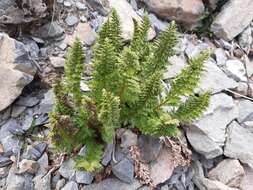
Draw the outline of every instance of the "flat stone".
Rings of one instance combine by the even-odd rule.
[[[88,186],[85,186],[83,190],[133,190],[137,189],[142,186],[137,180],[133,180],[135,181],[131,184],[125,183],[115,178],[107,178],[99,183],[95,183]]]
[[[247,80],[246,75],[246,71],[242,62],[238,60],[227,60],[225,65],[226,67],[226,73],[232,78],[237,81],[242,81],[246,82]]]
[[[207,159],[211,159],[221,155],[223,154],[223,152],[222,148],[218,145],[209,137],[201,130],[195,126],[189,126],[188,128],[187,126],[186,134],[188,139],[194,150],[202,155]]]
[[[155,160],[158,156],[162,147],[162,143],[161,145],[159,138],[152,137],[147,135],[140,135],[138,141],[138,145],[140,149],[141,159],[142,161],[146,162],[150,162]]]
[[[131,146],[137,145],[137,135],[130,130],[126,129],[128,130],[125,130],[121,136],[121,147],[123,148],[127,148]]]
[[[250,23],[253,19],[253,12],[251,11],[253,8],[253,1],[249,0],[246,0],[242,2],[241,0],[232,0],[234,1],[229,1],[225,4],[220,12],[216,17],[213,22],[211,26],[211,30],[217,37],[222,38],[229,41],[231,40],[243,31]]]
[[[25,111],[26,107],[24,106],[15,105],[13,106],[12,107],[11,117],[15,118],[19,116],[21,113]]]
[[[63,68],[65,63],[65,59],[60,57],[55,57],[51,56],[50,58],[49,56],[50,61],[54,68]]]
[[[41,101],[39,105],[39,113],[42,114],[51,112],[53,110],[54,100],[54,94],[52,89],[50,90],[49,90],[44,94],[44,98]]]
[[[252,113],[253,113],[252,106],[253,106],[253,102],[249,100],[239,100],[237,103],[238,108],[239,112],[237,119],[239,122],[240,123],[248,116]]]
[[[239,36],[239,44],[242,49],[248,54],[250,50],[252,42],[253,42],[251,27],[249,25]]]
[[[219,66],[223,66],[225,65],[228,58],[227,57],[224,50],[222,48],[218,48],[214,50],[214,53],[217,65]]]
[[[172,174],[175,167],[174,163],[174,159],[172,154],[171,151],[166,148],[163,148],[160,153],[158,157],[155,161],[150,163],[150,178],[152,179],[153,183],[155,186],[161,183],[163,183],[170,178]],[[160,171],[162,172],[159,172]]]
[[[13,165],[9,172],[6,182],[6,190],[24,190],[24,187],[26,182],[25,177],[24,177],[20,175],[15,174],[15,169],[13,168],[15,168]]]
[[[39,167],[39,165],[36,161],[24,159],[19,163],[19,173],[21,174],[26,172],[29,173],[34,174],[38,171]]]
[[[119,16],[119,17],[121,24],[122,33],[122,37],[125,41],[129,41],[132,39],[134,31],[134,24],[132,19],[134,18],[135,19],[139,22],[142,20],[140,16],[138,15],[137,14],[129,3],[125,0],[109,0],[110,6],[116,10]],[[149,40],[153,39],[156,35],[155,31],[154,31],[151,27],[149,31],[148,38]]]
[[[252,155],[253,150],[253,146],[251,146],[253,142],[253,134],[249,131],[241,126],[235,121],[234,121],[229,125],[227,133],[227,139],[225,145],[224,151],[224,155],[231,158],[238,159],[243,163],[248,164],[252,169],[253,167],[253,153]]]
[[[34,36],[39,37],[43,39],[57,38],[63,36],[64,32],[64,30],[60,25],[59,26],[57,22],[53,22],[51,23],[52,22],[48,23],[38,28],[37,30],[33,31]]]
[[[75,173],[75,163],[73,159],[69,159],[65,161],[64,161],[59,170],[59,172],[61,175],[62,176],[67,179],[70,179]]]
[[[217,66],[215,62],[210,60],[204,63],[205,65],[205,70],[200,80],[200,84],[196,91],[199,92],[203,92],[210,91],[213,93],[221,92],[222,90],[227,89],[233,89],[237,87],[238,85],[236,81],[231,78],[230,78]]]
[[[11,160],[7,157],[1,156],[0,154],[0,168],[2,168],[7,166],[11,164],[12,164],[12,160]]]
[[[85,4],[80,2],[76,2],[76,6],[78,10],[83,11],[87,10],[87,8]]]
[[[56,188],[54,189],[58,190],[61,190],[64,185],[66,184],[66,180],[63,178],[64,179],[60,179],[56,184]]]
[[[203,1],[197,0],[191,1],[185,0],[181,0],[180,2],[176,0],[144,0],[144,2],[147,6],[150,11],[156,13],[158,16],[167,20],[175,20],[181,23],[186,27],[191,29],[195,27],[200,19],[200,15],[204,12],[204,6],[202,2]]]
[[[76,182],[79,184],[87,184],[87,185],[91,184],[94,178],[94,174],[93,176],[91,173],[83,171],[76,171]]]
[[[78,190],[78,186],[76,182],[71,181],[67,183],[62,189],[63,190]]]
[[[182,70],[183,69],[187,66],[187,63],[184,57],[182,56],[173,56],[168,59],[170,64],[169,65],[167,68],[167,69],[163,76],[164,79],[170,79],[176,77]]]
[[[46,176],[42,175],[36,175],[33,180],[34,184],[34,189],[37,190],[51,190],[51,174],[50,174]]]
[[[242,180],[240,185],[240,189],[243,190],[252,190],[253,184],[253,179],[252,181],[253,177],[253,169],[252,169],[248,167],[244,167],[245,173],[245,175]]]
[[[204,133],[215,143],[220,146],[223,146],[225,141],[226,135],[226,129],[228,124],[237,117],[238,113],[238,110],[235,103],[233,101],[232,97],[227,95],[223,93],[219,93],[221,94],[216,94],[212,96],[211,97],[209,105],[207,109],[201,118],[193,122],[194,127],[195,126]]]
[[[72,15],[70,15],[66,17],[65,22],[67,25],[71,27],[75,25],[79,22],[79,20],[76,16]]]
[[[208,178],[219,181],[230,187],[238,187],[239,189],[241,181],[245,174],[244,170],[239,161],[234,159],[226,159],[221,162],[214,168],[208,173]]]
[[[29,56],[29,53],[24,44],[15,40],[11,38],[5,33],[0,33],[0,61],[1,65],[0,74],[0,80],[5,82],[0,86],[0,111],[1,111],[8,107],[21,93],[24,87],[32,81],[37,69],[32,62]]]
[[[112,165],[112,171],[114,175],[122,181],[128,183],[132,183],[134,179],[134,168],[133,161],[127,158],[123,158],[123,159],[118,162],[119,163],[113,164]]]
[[[65,41],[65,43],[71,46],[72,46],[76,39],[77,37],[82,42],[87,45],[89,46],[93,44],[94,44],[96,37],[96,33],[94,32],[89,24],[90,23],[79,23],[75,29],[74,33],[71,35],[67,35],[64,41]]]
[[[16,103],[16,105],[30,107],[32,107],[38,104],[40,100],[36,97],[28,96],[21,96]]]

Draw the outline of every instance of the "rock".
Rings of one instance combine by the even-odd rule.
[[[56,183],[56,186],[55,190],[61,190],[64,185],[66,184],[66,180],[64,178],[60,180]]]
[[[125,130],[121,136],[121,147],[123,148],[127,148],[131,146],[137,145],[137,135],[130,130],[126,129],[128,130]]]
[[[12,166],[12,167],[9,172],[6,182],[6,190],[24,190],[25,182],[25,177],[24,177],[20,175],[15,174],[15,166]]]
[[[80,2],[76,2],[76,6],[79,11],[83,11],[87,10],[87,8],[85,4]]]
[[[163,148],[160,153],[158,157],[155,161],[150,163],[150,178],[152,179],[153,183],[155,186],[159,184],[164,182],[170,178],[172,174],[175,167],[174,163],[174,159],[172,154],[171,151],[166,148]],[[163,172],[158,172],[158,171],[162,171]]]
[[[20,96],[17,102],[16,101],[16,105],[30,107],[32,107],[38,104],[40,100],[36,97],[28,96]]]
[[[161,145],[159,138],[151,137],[153,136],[144,135],[140,135],[138,141],[138,145],[140,149],[141,159],[142,161],[146,162],[150,162],[155,160],[158,156],[162,147],[162,143]]]
[[[77,27],[75,29],[74,33],[71,35],[67,35],[65,39],[65,43],[69,45],[71,47],[76,39],[77,38],[83,42],[85,44],[89,46],[93,44],[94,43],[96,38],[96,34],[92,29],[88,23],[79,23]]]
[[[109,4],[108,0],[86,0],[86,1],[90,6],[91,7],[95,10],[97,10],[101,15],[106,16],[109,12],[110,11]]]
[[[221,11],[216,17],[213,22],[211,26],[211,30],[218,38],[222,38],[229,41],[231,40],[239,34],[249,25],[253,18],[253,12],[251,11],[253,8],[253,2],[250,0],[245,0],[242,4],[241,0],[234,0],[232,1],[228,1],[223,7]]]
[[[1,111],[8,107],[21,93],[24,87],[32,81],[37,69],[33,64],[29,56],[28,52],[25,48],[24,44],[15,40],[11,38],[6,34],[0,32],[0,64],[1,62],[0,79],[1,81],[5,81],[0,87],[1,94],[0,95],[0,111]]]
[[[41,101],[39,105],[39,114],[48,113],[52,111],[53,110],[54,100],[54,94],[52,89],[48,90],[44,95],[44,97]]]
[[[27,108],[24,106],[15,105],[13,106],[12,107],[11,117],[15,118],[19,116],[22,112],[25,112],[23,111]]]
[[[241,100],[237,102],[237,104],[239,112],[237,119],[240,124],[247,116],[249,116],[252,112],[253,114],[252,105],[253,107],[253,102],[249,100]]]
[[[59,26],[57,22],[51,22],[53,23],[48,23],[38,28],[37,30],[33,31],[32,32],[33,35],[37,37],[43,38],[44,39],[48,39],[57,38],[63,36],[64,32],[64,30],[60,25]]]
[[[147,6],[150,11],[155,13],[160,17],[169,20],[175,20],[183,24],[187,27],[191,29],[191,28],[195,27],[200,19],[200,15],[204,12],[204,6],[201,0],[196,0],[192,1],[184,0],[179,1],[175,0],[144,0],[144,2]]]
[[[121,24],[122,34],[122,38],[126,41],[127,41],[131,40],[133,36],[134,30],[133,18],[140,22],[141,21],[141,17],[137,15],[137,14],[131,6],[126,0],[109,0],[110,6],[116,10],[119,16]],[[149,31],[148,38],[150,40],[154,38],[156,34],[155,35],[155,31],[151,28]]]
[[[53,66],[55,68],[63,68],[65,63],[65,59],[64,58],[51,56],[50,58],[49,56],[50,62]]]
[[[93,176],[91,173],[83,171],[76,171],[76,182],[79,184],[89,184],[87,185],[91,184],[94,178],[94,174]]]
[[[214,53],[217,65],[220,66],[224,66],[226,64],[227,58],[227,57],[224,50],[222,48],[218,48],[214,50]]]
[[[165,31],[168,26],[168,23],[160,20],[157,18],[155,14],[151,13],[148,15],[148,16],[151,23],[156,30],[161,31]]]
[[[207,159],[211,159],[221,155],[223,154],[223,152],[222,148],[218,145],[200,129],[198,127],[194,126],[189,126],[188,128],[187,126],[186,134],[188,139],[194,150],[202,155]]]
[[[252,42],[253,42],[251,27],[247,27],[239,36],[239,44],[242,49],[248,54],[250,50]]]
[[[39,167],[39,165],[36,161],[24,159],[19,163],[19,173],[21,174],[27,172],[33,174],[34,174],[38,171]]]
[[[34,189],[37,190],[51,190],[51,174],[50,174],[46,176],[42,175],[39,175],[35,176],[33,180],[34,184]]]
[[[163,78],[166,79],[170,79],[176,77],[187,65],[185,58],[182,56],[173,56],[168,59],[170,64],[169,65],[167,68],[166,72],[164,74]]]
[[[19,139],[8,130],[9,128],[13,127],[18,126],[16,120],[10,119],[0,128],[0,143],[2,144],[5,151],[6,152],[11,152],[15,154],[17,154],[19,151],[21,147],[21,144]]]
[[[232,97],[229,96],[223,93],[219,93],[221,94],[216,94],[212,96],[211,95],[210,103],[207,109],[201,118],[193,122],[193,125],[203,132],[204,133],[216,144],[220,146],[223,146],[225,141],[226,134],[226,130],[227,126],[231,121],[237,117],[238,113],[238,111],[234,102],[233,101]]]
[[[243,163],[248,164],[252,169],[253,167],[253,156],[252,151],[253,153],[253,147],[251,146],[253,142],[253,134],[251,133],[246,129],[242,127],[235,121],[234,121],[229,125],[227,133],[227,139],[225,145],[224,151],[224,155],[231,158],[238,159]]]
[[[0,155],[0,168],[6,167],[7,166],[11,164],[12,164],[12,160],[7,157],[3,156]]]
[[[137,180],[133,180],[135,181],[131,184],[125,183],[115,178],[108,178],[98,183],[94,183],[88,186],[85,186],[83,190],[133,190],[137,189],[142,186]]]
[[[225,70],[227,74],[235,80],[238,81],[242,81],[246,82],[247,80],[246,75],[246,71],[242,62],[238,60],[227,60],[225,66],[226,66]]]
[[[61,175],[62,176],[67,179],[69,179],[75,175],[75,163],[73,159],[69,159],[65,161],[64,161],[59,170],[59,172]]]
[[[47,144],[43,142],[42,142],[40,143],[39,143],[33,146],[28,147],[27,150],[27,158],[29,159],[38,160],[42,155],[45,151],[47,146]]]
[[[79,21],[79,20],[76,16],[72,15],[70,15],[66,17],[65,22],[69,27],[75,26]]]
[[[71,8],[72,6],[72,2],[67,0],[64,0],[64,3],[63,3],[66,8]]]
[[[203,92],[210,91],[213,93],[221,92],[222,90],[227,89],[232,89],[237,87],[238,86],[237,82],[230,78],[226,76],[226,74],[220,69],[217,66],[214,62],[210,60],[204,63],[205,65],[205,71],[203,74],[203,75],[200,80],[200,84],[198,88],[195,90],[198,92]]]
[[[247,96],[248,94],[248,84],[244,82],[239,82],[238,85],[237,89],[236,87],[236,92],[240,94],[241,95]],[[237,98],[241,98],[241,96],[234,94],[234,97]]]
[[[112,153],[114,146],[112,142],[111,144],[109,144],[107,145],[103,155],[101,163],[105,166],[107,166],[111,160],[112,154]]]
[[[238,160],[232,159],[226,159],[221,162],[214,168],[208,173],[208,178],[222,182],[224,184],[229,186],[230,187],[240,187],[240,185],[241,181],[244,176],[245,173],[243,168]]]
[[[122,181],[128,183],[132,183],[134,179],[134,168],[133,161],[126,157],[119,161],[115,164],[112,164],[112,171],[114,175]]]
[[[242,126],[245,128],[246,128],[251,132],[253,133],[253,113],[249,114],[240,124]]]
[[[47,153],[44,153],[43,155],[37,162],[39,166],[39,168],[37,172],[37,175],[43,175],[43,174],[45,175],[48,171],[49,165],[48,161],[48,157]]]
[[[17,1],[13,0],[1,0],[0,3],[0,24],[11,24],[18,25],[28,23],[35,22],[46,16],[46,12],[47,8],[46,3],[41,0],[26,1],[24,0]]]
[[[208,4],[206,5],[211,8],[213,10],[215,10],[217,6],[219,0],[203,0],[204,4]]]
[[[245,173],[245,175],[242,180],[240,185],[240,189],[243,190],[252,190],[253,184],[253,179],[252,181],[253,177],[253,169],[252,169],[248,167],[244,167]]]
[[[245,64],[247,75],[250,79],[251,76],[253,76],[253,61],[248,59],[246,56],[245,63]]]
[[[62,189],[63,190],[78,190],[78,186],[76,182],[71,181],[67,183]]]
[[[26,132],[20,127],[18,126],[11,125],[8,129],[9,132],[14,135],[21,136]]]

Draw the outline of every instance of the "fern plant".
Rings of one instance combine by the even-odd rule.
[[[177,32],[175,23],[171,22],[166,31],[154,42],[149,42],[147,38],[150,22],[146,16],[141,24],[134,20],[134,35],[132,41],[127,45],[123,44],[121,38],[121,31],[119,18],[115,10],[113,10],[110,17],[102,27],[98,36],[97,43],[94,48],[94,57],[92,65],[94,69],[91,82],[89,84],[91,92],[87,93],[81,92],[80,87],[81,76],[83,69],[83,63],[84,55],[80,41],[77,40],[72,48],[69,52],[65,66],[65,73],[62,79],[58,80],[54,87],[54,91],[56,99],[54,110],[50,115],[50,125],[52,129],[51,139],[57,148],[62,151],[63,150],[70,154],[75,152],[79,148],[85,145],[86,149],[86,155],[76,157],[77,167],[89,171],[93,171],[100,168],[100,161],[105,145],[113,141],[116,129],[120,127],[136,127],[141,133],[156,136],[173,136],[177,135],[179,131],[178,127],[180,123],[189,123],[200,116],[208,105],[210,94],[206,93],[198,95],[194,94],[194,90],[197,86],[204,69],[203,63],[207,60],[209,56],[207,52],[202,52],[197,58],[191,58],[186,68],[177,76],[173,80],[169,81],[170,86],[169,90],[165,90],[162,85],[163,74],[169,64],[168,57],[175,54],[174,48],[177,43]],[[170,106],[170,112],[165,111],[164,106]],[[188,97],[186,101],[182,102],[182,97]]]

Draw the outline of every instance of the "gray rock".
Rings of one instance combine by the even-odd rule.
[[[39,168],[37,172],[37,175],[43,175],[43,174],[45,175],[48,171],[49,164],[48,161],[48,157],[47,153],[42,154],[44,155],[36,162],[39,164]]]
[[[24,190],[25,182],[26,184],[25,180],[25,177],[24,177],[20,175],[15,174],[15,166],[12,166],[12,167],[9,172],[6,182],[6,190]]]
[[[95,183],[84,187],[84,190],[133,190],[137,189],[142,186],[137,180],[133,180],[135,181],[131,184],[125,183],[115,178],[107,178],[99,183]]]
[[[250,0],[246,0],[242,2],[241,0],[234,0],[232,1],[228,1],[224,6],[221,11],[216,17],[211,26],[211,30],[217,37],[222,38],[229,41],[231,40],[239,34],[249,25],[253,18],[253,14],[251,10],[253,9],[253,2]]]
[[[244,66],[242,62],[238,60],[227,60],[225,65],[225,67],[226,65],[225,70],[228,75],[229,76],[235,80],[238,81],[242,81],[246,82],[247,80],[246,75],[246,71]]]
[[[202,155],[204,155],[206,159],[211,159],[223,154],[223,152],[222,148],[218,145],[200,129],[194,126],[189,126],[188,128],[187,126],[186,134],[188,139],[194,150]]]
[[[126,129],[128,130],[125,130],[121,136],[121,147],[123,148],[127,148],[131,146],[137,145],[137,135],[130,130]]]
[[[12,160],[11,160],[7,157],[0,155],[0,168],[6,167],[7,166],[11,164],[12,164]]]
[[[91,184],[94,178],[94,174],[93,176],[91,173],[83,171],[76,171],[76,182],[79,184],[87,184],[87,185]]]
[[[92,0],[86,0],[86,1],[90,6],[91,7],[95,10],[99,12],[101,15],[106,16],[109,12],[110,10],[108,1]]]
[[[63,190],[78,190],[78,186],[76,182],[71,181],[67,183],[62,189]]]
[[[252,169],[253,167],[253,153],[252,155],[253,150],[253,146],[251,146],[253,142],[253,134],[249,131],[246,129],[242,127],[235,121],[234,121],[228,126],[227,139],[225,145],[224,151],[224,155],[231,158],[238,159],[243,163],[248,164]]]
[[[16,103],[16,105],[30,107],[32,107],[38,104],[40,100],[36,97],[28,96],[21,96]]]
[[[214,168],[208,173],[208,178],[222,182],[224,184],[229,186],[230,187],[238,187],[239,189],[241,181],[245,174],[244,170],[239,161],[234,159],[226,159],[221,162]]]
[[[214,50],[214,53],[217,65],[220,66],[224,66],[226,64],[227,58],[227,57],[224,50],[222,48],[218,48]]]
[[[63,3],[66,8],[71,8],[72,6],[72,1],[66,0],[64,0],[64,3]]]
[[[212,96],[211,97],[209,106],[201,118],[193,122],[194,127],[195,126],[205,134],[216,144],[220,146],[223,146],[225,141],[226,133],[226,129],[228,124],[237,117],[238,113],[237,107],[233,101],[232,97],[229,96],[223,93],[219,93],[221,94],[216,94]]]
[[[64,161],[59,170],[59,172],[61,175],[62,176],[67,179],[70,179],[75,173],[75,163],[73,159],[69,159],[65,161]]]
[[[23,111],[27,108],[24,106],[15,105],[13,106],[12,107],[11,117],[15,118],[19,116],[22,112],[25,112]]]
[[[44,39],[57,38],[63,36],[64,32],[64,30],[60,25],[59,26],[57,22],[51,22],[53,23],[48,23],[38,28],[37,30],[33,31],[33,35]]]
[[[60,180],[56,183],[56,188],[54,189],[58,190],[61,190],[66,183],[66,180],[64,178]]]
[[[240,123],[242,127],[243,126],[245,128],[246,128],[251,132],[253,133],[253,113],[250,114]]]
[[[1,94],[0,95],[0,112],[6,108],[20,95],[24,87],[32,81],[37,69],[32,62],[29,56],[29,53],[25,47],[23,43],[17,41],[11,38],[6,34],[0,32],[0,64],[1,62],[0,79],[1,81],[5,81],[0,87]]]
[[[195,91],[199,92],[203,92],[210,91],[213,93],[221,92],[222,90],[227,89],[233,89],[237,87],[238,85],[236,81],[226,76],[226,74],[218,67],[214,61],[210,60],[210,61],[205,62],[205,71],[203,74],[203,75],[200,80],[200,84],[197,90]]]
[[[155,14],[151,13],[148,15],[151,23],[154,27],[156,30],[161,31],[165,31],[168,26],[168,23],[160,20],[157,18]]]
[[[47,144],[43,142],[39,143],[33,146],[28,146],[27,149],[26,153],[24,154],[26,154],[26,158],[29,159],[38,160],[42,155],[44,153],[47,146]]]
[[[40,114],[47,113],[51,112],[53,108],[54,102],[54,97],[53,90],[49,90],[44,94],[44,98],[41,101],[39,105],[39,112]]]
[[[34,189],[37,190],[51,190],[51,174],[45,176],[43,175],[36,175],[33,180],[34,184]]]
[[[248,167],[244,167],[245,173],[245,175],[242,180],[240,185],[240,189],[243,190],[251,190],[253,186],[253,180],[252,182],[253,176],[253,169],[252,169]]]
[[[111,160],[112,156],[112,152],[114,147],[113,143],[107,145],[103,155],[101,163],[105,166],[107,166]]]
[[[79,20],[76,16],[72,15],[71,15],[67,16],[67,18],[65,19],[65,23],[69,26],[71,27],[75,25],[79,22]]]
[[[87,10],[87,8],[85,4],[80,2],[76,2],[76,6],[78,10],[83,11]]]
[[[31,57],[32,58],[38,58],[39,53],[40,49],[39,51],[39,46],[37,44],[33,39],[29,38],[25,38],[22,42],[24,43],[27,50],[28,50]]]
[[[239,36],[239,44],[242,49],[247,53],[249,53],[249,51],[251,47],[251,45],[253,41],[252,35],[252,31],[251,27],[247,27]]]
[[[118,162],[119,163],[113,164],[112,165],[112,171],[114,175],[122,181],[128,183],[132,183],[134,179],[134,168],[133,161],[127,158],[123,158],[123,159]]]
[[[248,100],[239,100],[241,101],[237,102],[237,104],[239,112],[237,119],[239,122],[240,123],[248,116],[252,113],[253,113],[252,106],[253,106],[253,102]]]
[[[162,147],[162,143],[161,145],[159,138],[152,137],[147,135],[140,135],[138,141],[138,145],[140,149],[141,159],[142,161],[146,162],[150,162],[154,160],[158,157],[158,153],[159,154]]]
[[[52,56],[50,58],[49,56],[50,62],[53,66],[55,68],[63,68],[65,63],[65,59],[60,57]]]

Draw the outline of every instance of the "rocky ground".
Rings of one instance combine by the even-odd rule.
[[[155,185],[157,190],[253,190],[253,44],[252,32],[253,28],[253,0],[230,0],[226,1],[212,0],[145,0],[140,1],[130,0],[54,0],[23,0],[19,1],[11,0],[0,0],[0,148],[0,189],[7,190],[79,190],[148,190]],[[54,102],[51,86],[53,79],[58,75],[62,73],[67,50],[72,44],[76,36],[82,40],[86,55],[85,63],[87,68],[83,76],[82,91],[90,90],[85,83],[90,77],[90,61],[92,57],[92,46],[96,39],[96,33],[106,18],[112,6],[118,11],[122,23],[123,39],[129,41],[133,33],[133,25],[132,18],[141,20],[147,9],[152,25],[149,34],[150,41],[164,29],[171,20],[176,20],[179,25],[181,33],[175,56],[169,58],[171,64],[164,76],[164,83],[172,78],[187,65],[187,59],[196,55],[203,50],[210,49],[212,56],[205,64],[206,71],[196,92],[211,91],[212,95],[210,104],[204,116],[189,126],[182,126],[182,135],[177,138],[162,137],[158,139],[136,133],[127,129],[120,129],[117,133],[117,143],[108,145],[103,157],[102,163],[104,167],[103,172],[96,174],[75,170],[74,161],[62,154],[56,154],[48,139],[49,129],[45,126],[48,122],[48,114],[52,109]],[[201,28],[205,30],[201,37],[196,35]],[[85,147],[78,153],[85,154]]]

